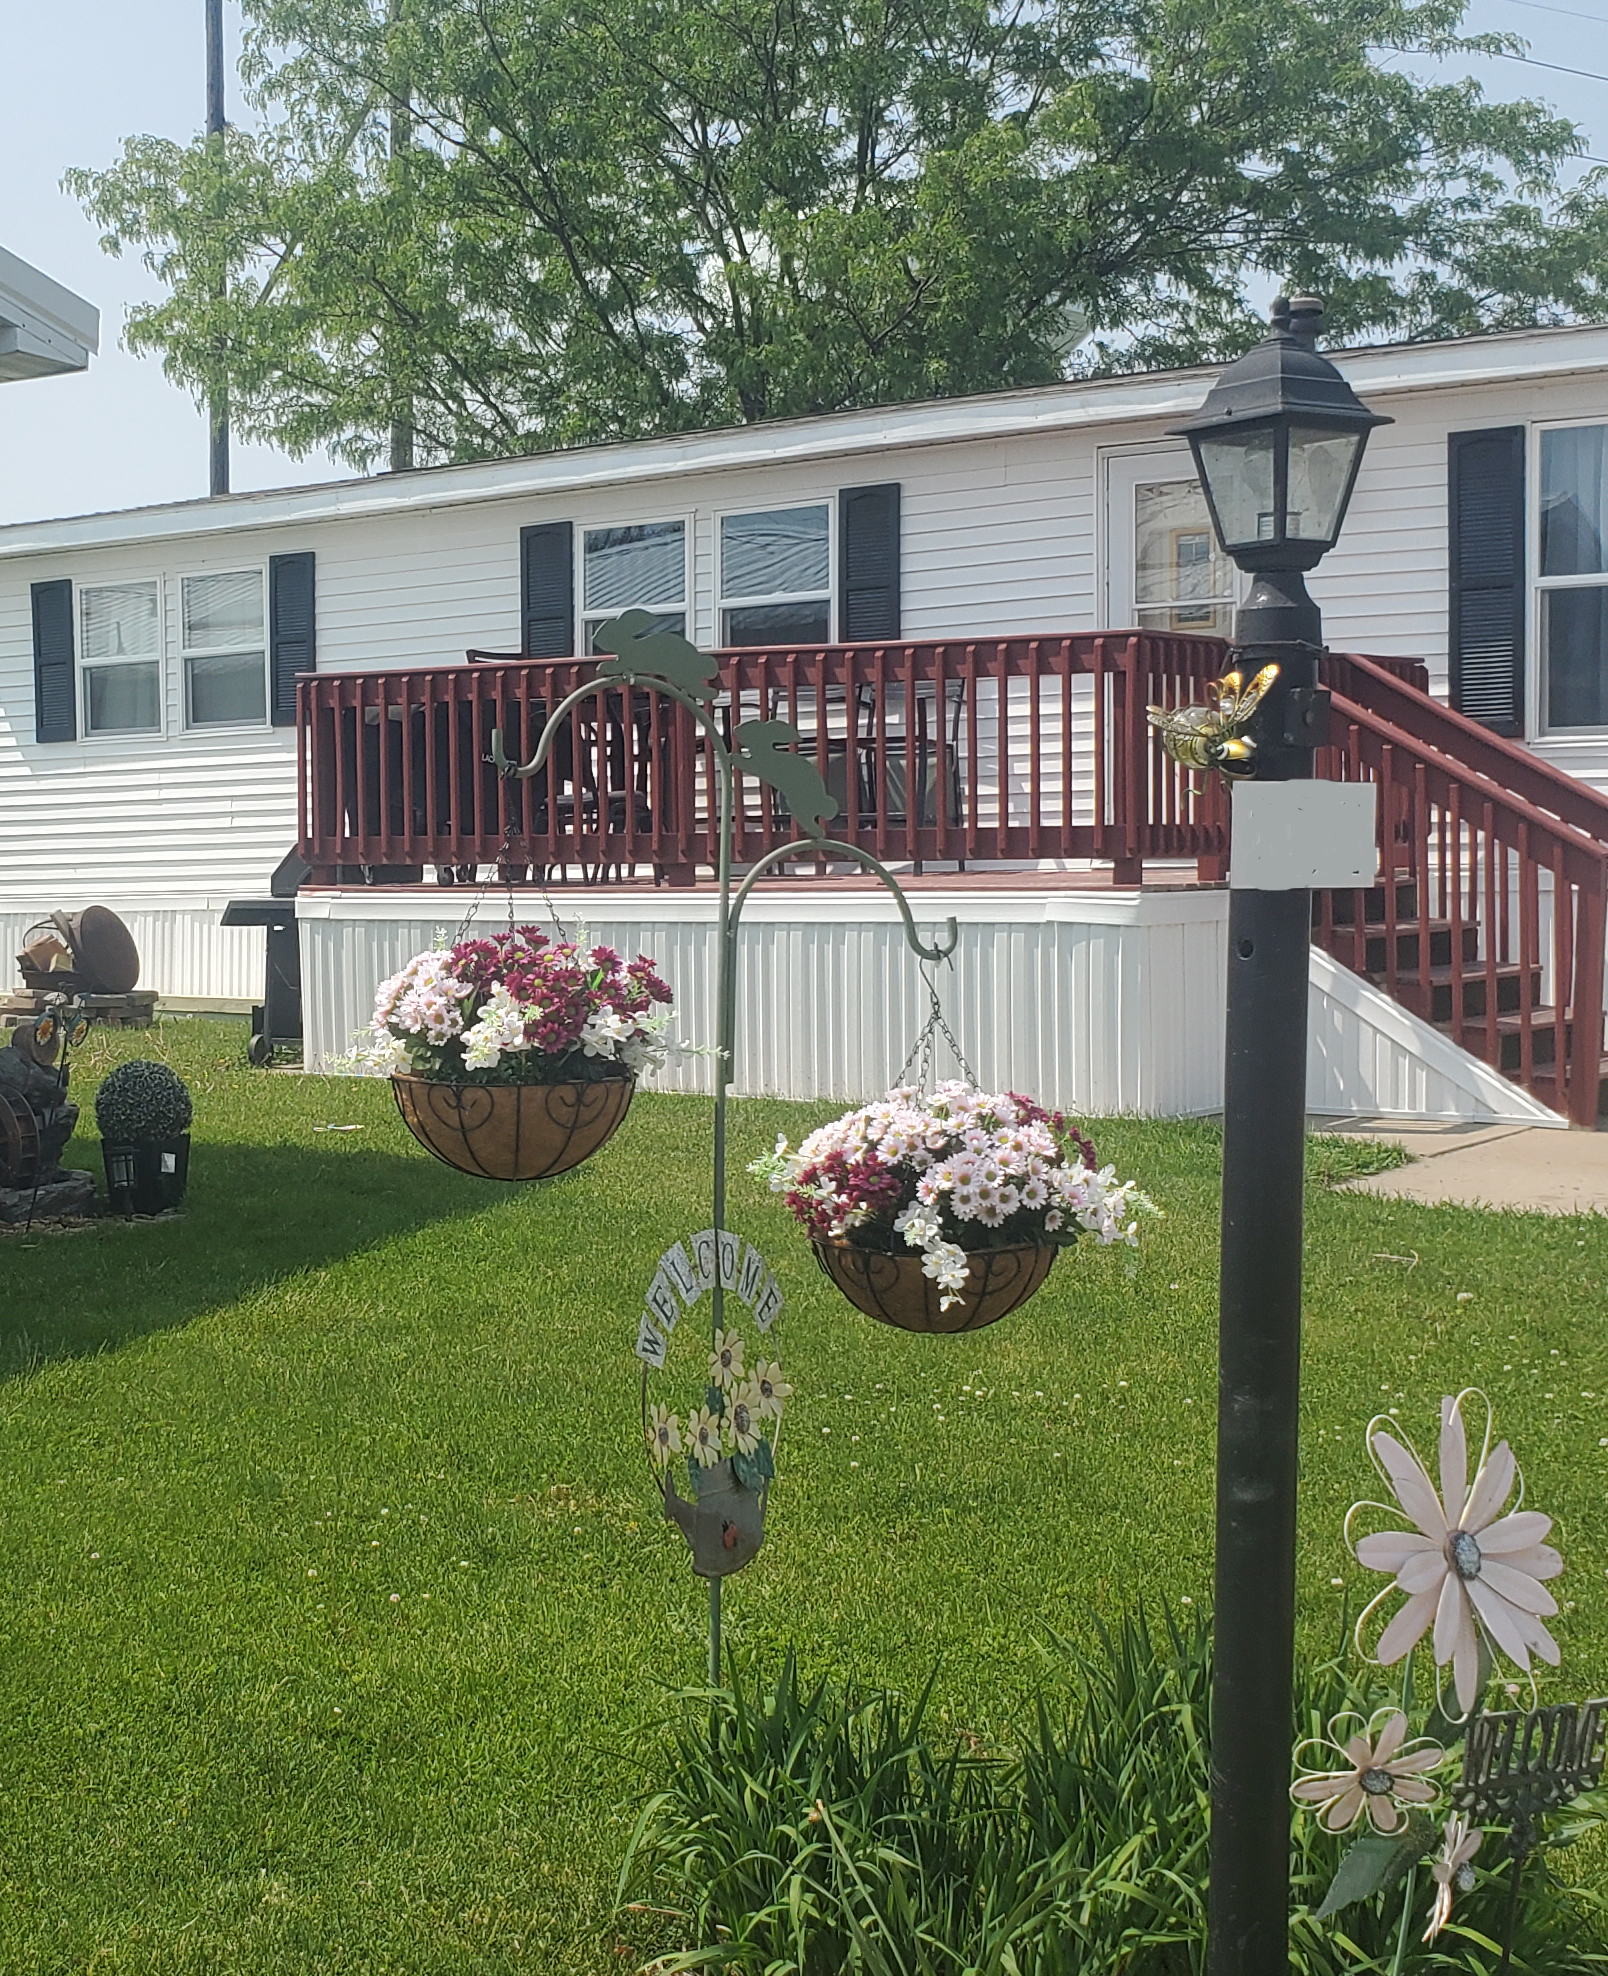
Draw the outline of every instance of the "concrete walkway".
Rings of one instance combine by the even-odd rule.
[[[1414,1156],[1410,1165],[1345,1183],[1344,1190],[1433,1204],[1457,1204],[1559,1214],[1608,1213],[1608,1133],[1499,1124],[1481,1125],[1456,1122],[1417,1123],[1394,1118],[1312,1120],[1313,1129],[1386,1140],[1401,1145]]]

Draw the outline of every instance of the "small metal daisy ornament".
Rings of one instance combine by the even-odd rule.
[[[1331,1719],[1327,1738],[1315,1738],[1297,1747],[1295,1760],[1300,1773],[1291,1793],[1297,1803],[1318,1807],[1320,1823],[1330,1832],[1352,1829],[1366,1813],[1373,1830],[1388,1836],[1400,1831],[1408,1818],[1404,1807],[1428,1805],[1437,1798],[1437,1786],[1425,1775],[1445,1761],[1445,1749],[1427,1737],[1408,1742],[1408,1718],[1402,1710],[1386,1707],[1365,1723],[1352,1713]]]
[[[784,1303],[771,1271],[759,1251],[731,1231],[707,1229],[666,1251],[649,1287],[638,1329],[644,1436],[667,1519],[677,1526],[692,1552],[693,1571],[709,1580],[727,1577],[749,1564],[760,1549],[784,1402],[792,1395],[768,1336]],[[747,1308],[759,1335],[752,1351],[738,1324],[716,1327],[707,1350],[703,1402],[682,1413],[651,1399],[650,1377],[666,1369],[672,1334],[683,1315],[719,1284],[725,1315],[734,1300]],[[684,1466],[689,1495],[679,1493],[674,1475],[678,1459]]]

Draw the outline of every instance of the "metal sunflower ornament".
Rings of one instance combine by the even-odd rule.
[[[1189,771],[1205,774],[1216,768],[1231,779],[1253,775],[1256,744],[1246,731],[1263,698],[1279,676],[1279,665],[1269,663],[1246,686],[1242,673],[1236,669],[1207,684],[1208,702],[1169,710],[1155,705],[1147,707],[1147,720],[1158,730],[1167,756]]]

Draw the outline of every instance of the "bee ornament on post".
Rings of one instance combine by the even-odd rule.
[[[1231,779],[1254,775],[1256,743],[1248,731],[1263,699],[1279,676],[1280,667],[1274,662],[1262,667],[1247,686],[1239,669],[1207,684],[1208,704],[1192,704],[1170,710],[1154,705],[1147,707],[1147,721],[1159,731],[1165,753],[1183,768],[1205,775],[1215,768]]]

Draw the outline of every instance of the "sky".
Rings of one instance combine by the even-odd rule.
[[[37,0],[0,0],[0,244],[96,305],[101,310],[101,349],[85,375],[0,384],[0,523],[123,508],[205,495],[207,484],[206,424],[187,394],[166,383],[158,358],[132,358],[119,345],[126,308],[162,292],[136,258],[113,259],[100,250],[97,231],[59,184],[70,166],[105,167],[126,136],[145,132],[187,140],[204,122],[203,0],[81,0],[71,9],[39,5]],[[1608,0],[1472,0],[1464,28],[1520,34],[1530,45],[1531,60],[1482,59],[1441,66],[1439,73],[1473,72],[1493,97],[1537,96],[1581,127],[1593,156],[1608,162]],[[329,479],[344,471],[319,454],[297,461],[273,449],[235,442],[231,484],[243,490]],[[229,114],[247,120],[232,73],[241,17],[235,0],[225,0]],[[1436,65],[1395,59],[1426,77]]]

